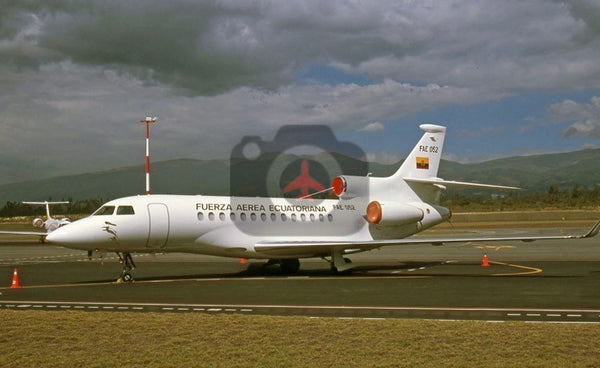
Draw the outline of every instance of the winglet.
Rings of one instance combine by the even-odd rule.
[[[590,238],[596,236],[600,231],[600,221],[598,221],[590,230],[587,234],[583,235],[582,238]]]

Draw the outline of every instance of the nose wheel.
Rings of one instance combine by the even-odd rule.
[[[121,275],[117,281],[118,283],[123,282],[133,282],[133,277],[132,272],[136,267],[134,262],[130,253],[122,253],[116,252],[119,257],[119,263],[123,264],[123,269]]]

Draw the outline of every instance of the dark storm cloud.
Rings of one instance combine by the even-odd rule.
[[[376,121],[391,130],[394,123],[410,115],[454,105],[468,106],[519,94],[550,91],[569,92],[600,86],[600,46],[598,1],[518,1],[514,0],[380,1],[313,0],[263,1],[14,1],[0,0],[0,158],[25,159],[76,171],[89,164],[97,168],[114,167],[116,162],[135,159],[132,154],[139,143],[139,119],[147,114],[160,116],[154,131],[162,137],[153,146],[158,157],[226,157],[229,150],[243,134],[268,134],[283,124],[300,122],[326,124],[348,131],[360,131]],[[358,85],[342,80],[330,84],[317,80],[298,80],[312,66],[319,64],[358,75],[369,84]],[[586,109],[585,104],[576,104],[575,109]]]

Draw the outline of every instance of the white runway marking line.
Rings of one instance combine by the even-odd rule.
[[[574,320],[577,318],[588,319],[600,318],[599,310],[541,310],[525,309],[521,311],[508,310],[500,308],[432,308],[426,307],[422,308],[406,307],[375,307],[327,306],[268,305],[207,305],[179,304],[169,305],[149,303],[132,304],[128,303],[92,303],[84,302],[76,303],[72,302],[58,303],[39,301],[33,301],[29,303],[22,303],[18,301],[9,301],[8,304],[0,302],[0,307],[24,309],[29,308],[41,308],[65,310],[78,309],[117,311],[138,310],[144,310],[148,307],[157,307],[164,311],[193,311],[214,313],[223,312],[255,312],[255,308],[262,309],[280,308],[291,309],[301,308],[306,311],[311,310],[337,310],[344,311],[353,310],[422,311],[470,312],[474,311],[483,312],[504,312],[509,321],[514,321],[513,317],[553,317],[547,320],[527,320],[523,322],[538,323],[600,323],[599,321]],[[340,317],[339,318],[371,320],[385,320],[391,317]],[[492,320],[480,319],[485,322],[504,322],[501,320]],[[446,318],[441,319],[431,318],[437,320],[463,320]],[[311,318],[324,318],[327,316],[311,316]],[[555,318],[568,318],[559,321]]]

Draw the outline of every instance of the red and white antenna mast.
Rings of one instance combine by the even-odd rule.
[[[146,163],[146,174],[145,178],[146,184],[146,195],[150,195],[150,164],[149,143],[150,139],[149,132],[149,128],[151,123],[155,123],[157,121],[157,117],[146,117],[145,120],[141,120],[141,122],[146,124],[146,155],[145,159]]]

